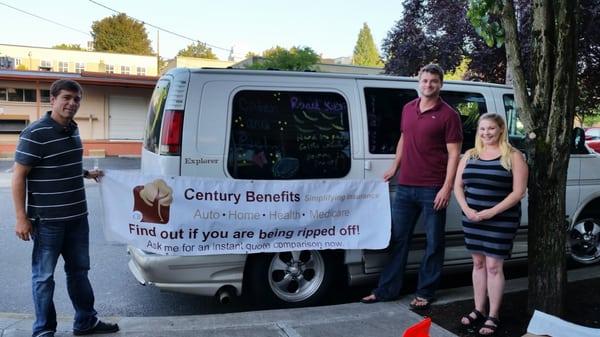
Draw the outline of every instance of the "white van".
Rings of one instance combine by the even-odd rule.
[[[158,81],[150,104],[143,148],[141,170],[143,174],[179,175],[216,178],[261,180],[300,179],[380,179],[392,161],[399,136],[401,106],[418,96],[416,78],[303,72],[261,71],[222,69],[188,69],[178,68],[168,72]],[[225,298],[247,292],[259,299],[291,306],[315,303],[339,282],[354,285],[376,280],[387,259],[387,250],[308,251],[265,254],[184,257],[155,255],[130,247],[130,269],[139,282],[166,290]],[[586,148],[579,129],[569,167],[566,209],[570,220],[569,242],[573,259],[583,263],[600,261],[600,156]],[[446,81],[441,96],[459,112],[463,121],[464,140],[463,151],[474,145],[478,117],[486,111],[505,114],[512,139],[516,145],[524,139],[511,88],[503,85],[456,81]],[[445,265],[469,265],[472,259],[464,247],[460,210],[453,201],[447,212]],[[524,259],[527,252],[527,206],[524,211],[512,253],[512,259]],[[425,241],[423,231],[417,226],[407,266],[409,270],[418,268]]]

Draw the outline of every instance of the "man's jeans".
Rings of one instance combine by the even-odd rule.
[[[444,257],[444,238],[446,214],[446,209],[437,210],[433,209],[434,200],[440,188],[436,187],[420,187],[399,185],[394,199],[392,203],[392,230],[390,243],[391,253],[390,261],[381,274],[378,286],[372,293],[381,300],[392,300],[398,297],[401,289],[412,235],[419,216],[422,215],[422,221],[426,236],[426,247],[419,271],[418,284],[416,295],[429,300],[433,298],[439,284]]]
[[[67,221],[53,222],[35,221],[33,238],[34,244],[32,255],[32,290],[35,309],[36,319],[33,325],[33,337],[51,331],[56,331],[57,324],[53,296],[55,284],[53,275],[59,255],[63,255],[68,293],[75,310],[75,319],[73,328],[79,330],[86,330],[91,328],[95,325],[97,320],[94,308],[94,294],[87,275],[90,268],[89,249],[89,228],[87,216],[79,219]]]

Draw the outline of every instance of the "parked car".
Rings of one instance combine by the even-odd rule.
[[[393,160],[398,139],[401,106],[417,97],[417,79],[391,76],[224,69],[194,69],[176,68],[163,75],[157,83],[149,108],[142,155],[141,173],[150,175],[187,176],[241,180],[306,179],[380,179]],[[350,286],[375,281],[388,260],[388,250],[314,250],[265,254],[237,254],[202,256],[161,256],[129,246],[131,271],[140,283],[153,285],[165,290],[217,297],[223,300],[232,295],[251,294],[262,302],[273,302],[290,306],[316,303],[342,281]],[[582,264],[600,261],[600,154],[590,153],[583,143],[582,130],[578,129],[579,136],[569,163],[566,196],[566,212],[571,222],[567,232],[558,235],[568,235],[571,257]],[[501,112],[506,118],[510,139],[516,144],[523,144],[525,133],[518,117],[512,88],[504,85],[457,81],[446,81],[441,96],[460,113],[464,132],[463,151],[474,146],[478,116],[487,112]],[[445,266],[471,265],[471,256],[465,248],[459,206],[452,199],[447,213]],[[421,225],[417,225],[406,269],[417,270],[425,245],[425,235]],[[525,259],[527,255],[527,207],[523,207],[522,223],[518,230],[511,259]],[[276,175],[278,152],[296,158],[297,168],[284,177]],[[287,273],[297,273],[295,262],[307,265],[301,281],[292,284],[281,279]],[[275,159],[256,164],[249,159],[262,149],[268,149]],[[303,116],[296,103],[299,99],[311,103],[311,116]],[[322,134],[328,137],[312,137],[310,147],[301,142],[307,138],[299,136],[309,131]],[[317,117],[328,112],[333,106],[340,115],[334,120]],[[316,160],[323,154],[335,158],[343,155],[346,161]],[[284,122],[287,130],[284,138],[278,127]],[[325,143],[335,135],[335,146]],[[390,184],[390,193],[394,195],[395,185]]]
[[[585,137],[586,143],[589,147],[595,151],[600,153],[600,127],[592,127],[590,128],[586,128],[585,131]]]

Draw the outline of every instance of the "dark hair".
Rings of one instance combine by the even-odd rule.
[[[437,64],[432,63],[425,66],[420,69],[419,74],[419,79],[423,72],[425,72],[439,76],[441,82],[443,82],[444,72],[442,68]]]
[[[61,90],[65,90],[75,92],[79,94],[83,94],[83,90],[79,83],[75,81],[67,79],[61,79],[52,83],[50,87],[50,94],[52,97],[56,97],[60,94]]]

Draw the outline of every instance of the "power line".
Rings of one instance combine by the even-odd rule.
[[[46,21],[63,27],[68,29],[87,35],[85,36],[90,36],[92,35],[88,32],[83,31],[63,24],[43,17],[24,10],[12,6],[0,1],[0,5],[3,5],[12,9],[23,13],[37,18]]]
[[[222,50],[231,52],[231,48],[225,48],[214,45],[180,34],[152,24],[143,20],[138,19],[127,14],[119,11],[93,0],[87,0],[97,5],[114,12],[120,14],[124,14],[137,21],[141,23],[173,35],[195,42],[202,44],[209,47]]]

